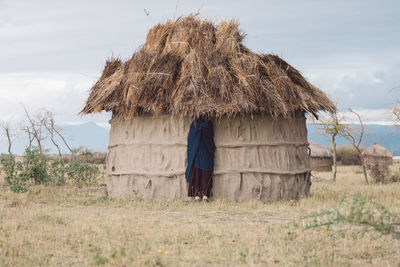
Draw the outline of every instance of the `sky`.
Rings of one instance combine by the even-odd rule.
[[[400,96],[400,89],[391,90],[400,85],[400,0],[346,0],[324,1],[311,0],[215,1],[152,0],[142,1],[71,0],[65,1],[43,0],[0,0],[0,121],[16,122],[23,117],[23,104],[32,113],[43,107],[53,112],[58,124],[76,124],[91,121],[106,126],[111,114],[103,113],[98,115],[78,116],[88,96],[90,88],[100,76],[106,59],[116,55],[127,60],[139,46],[144,43],[148,30],[157,23],[179,16],[200,11],[201,16],[217,22],[233,17],[239,20],[240,26],[247,34],[244,44],[256,52],[277,54],[297,69],[312,83],[326,92],[344,113],[350,108],[360,112],[366,122],[389,124],[387,110]]]

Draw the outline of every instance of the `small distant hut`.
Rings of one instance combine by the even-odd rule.
[[[333,156],[331,152],[325,147],[324,147],[313,141],[309,141],[310,155],[310,160],[311,170],[315,171],[326,172],[331,172],[332,170],[333,160]]]
[[[191,15],[154,26],[148,33],[146,41],[125,63],[118,59],[109,60],[100,78],[93,87],[82,113],[86,114],[99,112],[103,110],[112,112],[110,135],[107,160],[107,190],[111,197],[174,198],[183,198],[187,196],[187,186],[185,178],[187,142],[190,123],[196,118],[203,117],[213,121],[216,146],[212,193],[214,197],[238,201],[253,199],[267,200],[295,199],[308,194],[310,189],[310,169],[307,145],[306,113],[316,116],[319,111],[336,112],[336,107],[324,92],[311,84],[294,68],[276,55],[258,54],[249,50],[242,42],[245,36],[235,21],[223,21],[218,25]]]
[[[362,154],[363,163],[366,169],[369,171],[372,176],[378,176],[379,174],[387,172],[389,166],[393,164],[393,154],[389,152],[386,148],[381,145],[377,144],[374,144],[365,149]]]

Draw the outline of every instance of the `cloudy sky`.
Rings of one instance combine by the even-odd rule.
[[[306,78],[329,94],[338,104],[340,109],[346,111],[349,107],[361,111],[366,120],[374,122],[387,120],[386,110],[400,95],[400,90],[389,91],[400,84],[400,2],[396,0],[338,0],[332,1],[314,0],[212,1],[204,0],[200,1],[168,0],[127,1],[73,0],[64,1],[42,0],[0,0],[0,120],[17,121],[22,115],[21,102],[32,112],[43,107],[55,112],[58,123],[77,123],[90,121],[106,124],[109,114],[81,117],[77,114],[83,106],[89,89],[101,73],[105,60],[113,55],[127,59],[137,47],[144,42],[147,32],[154,24],[176,16],[200,11],[202,16],[217,21],[232,17],[238,18],[242,29],[247,33],[246,45],[255,51],[277,54],[301,71]],[[151,14],[147,17],[144,8]]]

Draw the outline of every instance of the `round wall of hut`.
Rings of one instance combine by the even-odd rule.
[[[390,157],[375,156],[369,155],[364,155],[363,158],[363,163],[365,166],[367,170],[377,169],[380,170],[384,170],[389,168],[389,166],[393,164],[393,159]]]
[[[260,116],[228,118],[224,117],[213,120],[216,149],[212,193],[214,198],[241,201],[256,199],[267,201],[286,199],[296,199],[309,193],[310,187],[310,164],[308,155],[306,121],[304,115],[297,118],[275,120]],[[187,139],[191,120],[187,118],[180,118],[169,115],[137,115],[128,119],[114,118],[110,121],[111,126],[107,164],[107,189],[110,197],[125,198],[140,197],[145,199],[170,198],[187,198],[187,184],[185,178],[185,171],[187,164]]]
[[[313,141],[309,141],[310,157],[311,170],[315,171],[328,172],[332,171],[333,160],[333,156],[331,152],[325,147],[324,147]]]
[[[310,162],[311,168],[313,171],[324,172],[331,172],[332,170],[333,161],[332,158],[316,157],[310,157]]]
[[[378,144],[376,144],[369,147],[365,150],[363,151],[362,155],[363,163],[366,168],[372,175],[375,173],[383,173],[387,171],[388,171],[389,166],[393,164],[393,155],[384,147]]]

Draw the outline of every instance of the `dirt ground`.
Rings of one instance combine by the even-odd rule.
[[[198,203],[179,200],[159,200],[155,201],[131,200],[112,200],[107,197],[104,187],[76,189],[71,187],[33,187],[26,193],[14,194],[4,185],[0,190],[0,266],[48,265],[53,266],[65,265],[84,266],[90,265],[121,266],[221,266],[243,265],[260,266],[394,266],[400,260],[400,241],[395,233],[383,233],[368,225],[343,225],[339,227],[320,227],[308,228],[304,226],[310,215],[323,210],[337,208],[343,200],[356,195],[366,195],[373,201],[381,204],[395,214],[400,214],[400,183],[372,185],[364,183],[361,167],[339,166],[338,181],[334,184],[329,182],[331,173],[313,173],[321,179],[314,179],[310,196],[297,201],[285,201],[270,203],[253,202],[235,203],[224,201],[214,201],[207,203]]]

